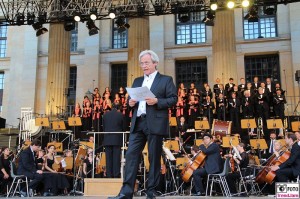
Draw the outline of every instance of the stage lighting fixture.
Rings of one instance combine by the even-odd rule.
[[[171,13],[174,14],[178,14],[179,10],[179,3],[177,2],[173,3],[171,5]]]
[[[90,19],[94,21],[95,20],[97,19],[97,8],[96,7],[92,7],[90,10]]]
[[[212,10],[208,11],[207,10],[206,17],[202,20],[203,24],[204,22],[206,26],[214,26],[215,11],[210,11]]]
[[[263,7],[263,11],[265,15],[275,15],[277,11],[277,7],[275,4],[274,7],[267,7],[265,6]]]
[[[145,15],[145,7],[143,3],[143,5],[139,4],[137,7],[137,14],[140,18],[141,17]]]
[[[229,0],[227,3],[227,7],[230,9],[234,8],[235,4],[233,1]]]
[[[18,26],[24,25],[24,21],[25,17],[23,13],[18,13],[16,16],[16,22]]]
[[[36,30],[36,35],[37,37],[49,31],[48,30],[48,29],[44,27],[43,26],[43,25],[46,21],[46,14],[45,12],[43,13],[39,13],[38,20],[37,22],[36,22],[32,25],[35,30]]]
[[[248,14],[243,18],[246,20],[248,20],[248,22],[258,22],[259,20],[258,11],[258,7],[256,6],[251,6],[248,11]]]
[[[250,4],[249,0],[243,0],[242,3],[242,7],[248,7]]]
[[[116,14],[116,12],[114,8],[110,8],[109,13],[109,17],[112,19],[114,19],[116,16],[115,12]]]
[[[119,16],[115,22],[115,25],[116,23],[118,29],[118,33],[120,33],[130,28],[130,25],[127,23],[126,22],[124,17],[123,16]]]
[[[27,25],[33,25],[35,20],[35,15],[33,13],[29,13],[28,11],[27,16]]]
[[[65,19],[64,23],[64,27],[65,31],[71,31],[75,29],[75,21],[71,18],[69,19]]]
[[[45,12],[40,12],[38,17],[38,21],[43,24],[46,22],[47,17],[47,13]]]
[[[74,20],[77,22],[81,21],[81,13],[79,12],[75,12],[74,15]]]
[[[95,24],[93,20],[88,20],[86,24],[87,29],[88,27],[89,32],[89,36],[91,36],[99,33],[98,32],[99,29]]]
[[[155,5],[153,5],[155,10],[155,13],[157,16],[165,14],[164,13],[163,6],[161,4],[155,3]]]
[[[186,13],[188,14],[178,14],[178,19],[181,23],[185,23],[189,21],[190,19],[190,13]]]
[[[211,4],[210,8],[212,8],[210,9],[214,11],[217,10],[218,6],[217,3],[212,3],[214,4]]]

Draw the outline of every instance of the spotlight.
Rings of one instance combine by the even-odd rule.
[[[227,7],[230,9],[234,8],[235,4],[233,1],[229,0],[227,3]]]
[[[186,13],[188,14],[178,14],[178,18],[181,23],[185,23],[189,21],[190,19],[190,13]]]
[[[155,3],[155,5],[153,5],[155,10],[155,13],[157,16],[165,14],[164,13],[163,6],[158,4],[159,3]]]
[[[43,27],[43,25],[46,21],[46,15],[45,11],[44,13],[41,12],[40,14],[39,12],[38,21],[36,22],[32,25],[33,27],[36,31],[36,35],[37,37],[49,31],[47,29]]]
[[[210,9],[214,11],[217,10],[218,6],[217,3],[212,3],[214,4],[211,4],[210,8],[212,8]]]
[[[95,20],[97,19],[97,8],[96,7],[92,7],[90,11],[90,19],[94,21]]]
[[[137,14],[140,18],[141,17],[145,15],[145,7],[143,3],[143,5],[139,4],[137,7]]]
[[[75,12],[74,15],[74,20],[77,22],[81,21],[81,13],[79,12]]]
[[[277,7],[275,4],[274,7],[267,7],[265,6],[263,7],[263,11],[265,15],[275,15],[277,11]]]
[[[210,11],[212,10],[208,11],[207,12],[206,17],[202,20],[203,24],[204,22],[206,26],[214,26],[215,11]]]
[[[242,7],[248,7],[250,4],[249,0],[243,0],[242,3]]]
[[[71,31],[75,29],[75,21],[74,20],[70,18],[71,19],[66,19],[64,23],[64,27],[65,31]]]
[[[43,24],[46,22],[47,15],[46,12],[40,12],[38,17],[38,21]]]
[[[178,14],[179,10],[179,4],[178,6],[179,2],[174,2],[176,3],[172,3],[171,6],[171,13],[174,14]]]
[[[18,13],[16,16],[16,22],[18,26],[23,25],[24,25],[24,20],[25,18],[23,13]]]
[[[33,25],[34,24],[35,16],[33,13],[28,12],[27,15],[27,25]]]
[[[130,25],[129,24],[125,22],[125,18],[123,16],[119,16],[115,22],[115,25],[116,23],[118,29],[118,33],[120,33],[130,28]]]
[[[97,27],[96,26],[93,20],[88,20],[86,24],[86,26],[89,30],[89,36],[96,35],[94,34],[98,34],[98,32],[99,28]]]
[[[109,17],[112,19],[114,19],[116,16],[115,12],[116,14],[116,12],[114,8],[111,8],[109,12]]]

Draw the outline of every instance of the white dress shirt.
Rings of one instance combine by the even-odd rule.
[[[144,75],[144,80],[142,86],[143,87],[145,86],[149,88],[149,91],[152,85],[156,75],[158,71],[156,71],[154,72],[148,76],[146,75]],[[146,101],[140,101],[139,104],[137,114],[138,117],[143,114],[146,114]]]

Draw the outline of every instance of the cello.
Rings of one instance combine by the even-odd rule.
[[[182,179],[185,182],[189,182],[191,177],[193,174],[194,170],[198,169],[198,167],[202,166],[204,163],[204,159],[205,161],[206,155],[201,151],[199,151],[186,165],[184,169],[183,169],[181,173]]]

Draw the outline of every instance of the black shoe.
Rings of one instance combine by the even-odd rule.
[[[106,199],[127,199],[127,198],[124,194],[120,194],[114,197],[109,197]]]

